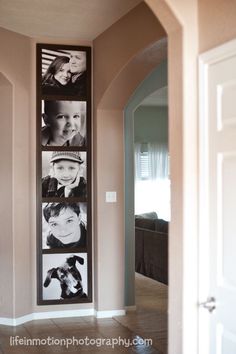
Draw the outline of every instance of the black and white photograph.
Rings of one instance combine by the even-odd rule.
[[[42,151],[42,198],[53,197],[59,197],[64,198],[69,197],[86,198],[87,193],[86,170],[87,163],[86,158],[86,152],[74,151]]]
[[[87,253],[82,253],[66,254],[62,254],[43,254],[42,290],[43,300],[65,300],[72,299],[76,301],[76,299],[79,303],[81,299],[87,299],[88,286]]]
[[[42,100],[42,121],[41,137],[43,146],[72,146],[85,147],[86,143],[86,101],[76,101],[54,100]]]
[[[65,202],[61,203],[51,202],[49,203],[42,203],[42,249],[64,249],[82,247],[86,247],[87,231],[87,203],[67,203]]]
[[[92,302],[92,251],[91,222],[91,112],[91,46],[38,43],[36,56],[37,98],[36,106],[37,116],[37,237],[38,278],[37,285],[37,305],[83,302]]]
[[[65,47],[64,49],[53,49],[41,48],[41,63],[42,83],[41,83],[43,95],[75,95],[79,97],[86,97],[87,83],[87,55],[86,51],[80,50],[69,50]]]

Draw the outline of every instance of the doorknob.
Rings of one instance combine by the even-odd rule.
[[[199,303],[199,307],[202,307],[206,309],[211,313],[215,310],[216,306],[216,301],[214,297],[208,297],[206,301],[201,303]]]

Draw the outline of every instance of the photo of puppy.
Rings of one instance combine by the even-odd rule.
[[[87,253],[81,253],[79,254],[66,255],[64,254],[47,254],[43,255],[43,300],[61,300],[75,298],[87,298]]]

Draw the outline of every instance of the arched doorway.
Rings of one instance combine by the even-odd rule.
[[[172,218],[170,228],[169,261],[169,353],[176,353],[194,352],[197,347],[197,310],[196,306],[197,296],[197,268],[196,264],[197,254],[197,180],[196,171],[197,165],[196,88],[197,20],[197,3],[193,0],[182,13],[184,2],[179,3],[153,0],[145,1],[155,14],[156,24],[160,21],[168,34],[168,57],[169,117],[170,123],[169,130],[170,152],[172,157],[171,166],[171,174]],[[123,298],[120,293],[124,288],[124,198],[123,187],[124,183],[123,164],[123,111],[126,103],[132,92],[124,84],[122,80],[127,69],[133,70],[128,64],[143,50],[156,41],[155,36],[147,38],[152,21],[145,27],[145,31],[139,36],[137,27],[136,33],[132,36],[137,18],[144,20],[145,15],[143,2],[136,10],[136,20],[132,23],[132,16],[135,12],[129,13],[130,32],[125,32],[125,23],[120,33],[117,26],[122,25],[122,20],[109,30],[116,31],[114,41],[116,48],[106,47],[111,33],[107,32],[94,43],[94,50],[97,60],[94,73],[95,91],[95,148],[94,152],[96,173],[95,180],[96,199],[95,204],[95,235],[97,248],[95,252],[96,306],[98,311],[124,308]],[[116,205],[105,205],[104,196],[107,190],[116,191],[118,196]],[[111,299],[106,296],[106,285],[108,281],[112,292],[115,296]],[[110,278],[107,269],[114,271],[114,276]],[[134,81],[138,84],[142,79],[136,76]],[[108,217],[110,221],[109,226],[105,223]],[[160,28],[162,38],[164,36],[163,29]],[[188,86],[193,83],[191,93]],[[122,94],[116,94],[122,88]],[[99,263],[102,257],[104,264]]]
[[[164,60],[152,71],[138,87],[133,94],[125,108],[124,122],[125,126],[124,128],[125,142],[125,240],[126,244],[125,249],[125,260],[126,264],[125,277],[125,306],[131,306],[135,304],[134,291],[134,252],[135,248],[134,231],[134,148],[133,144],[134,140],[134,131],[133,113],[138,106],[143,100],[145,98],[155,91],[162,87],[167,85],[167,61]]]

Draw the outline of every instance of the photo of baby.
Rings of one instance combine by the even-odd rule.
[[[86,246],[87,224],[87,203],[56,203],[52,202],[50,203],[42,203],[42,248],[46,249],[84,247]]]
[[[42,197],[75,197],[86,198],[87,191],[86,174],[86,152],[72,151],[42,151]]]
[[[42,103],[42,124],[41,137],[43,146],[75,146],[84,147],[86,144],[86,101],[57,101],[43,100]]]
[[[67,300],[72,298],[76,301],[80,302],[80,299],[87,299],[88,287],[87,279],[88,275],[87,266],[87,253],[80,253],[66,254],[44,254],[42,259],[43,263],[42,274],[42,290],[43,300]]]

